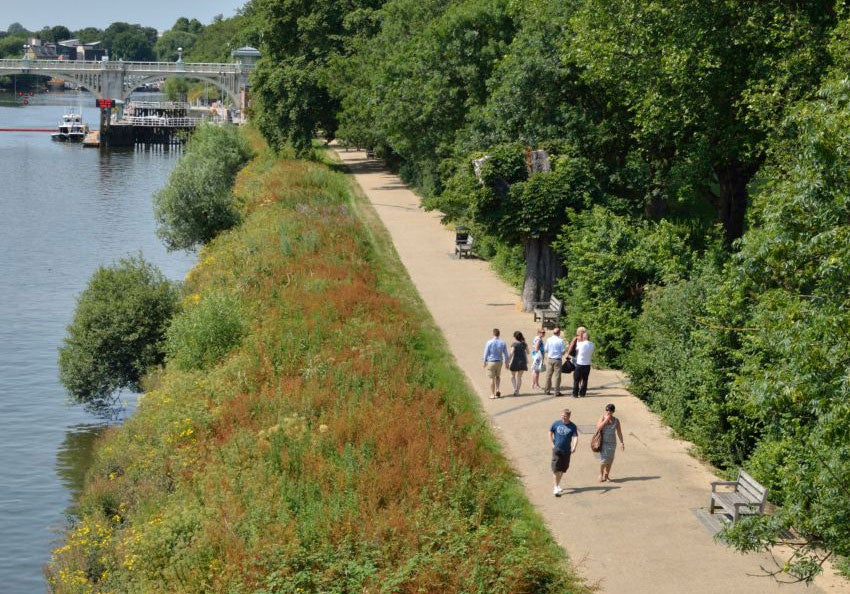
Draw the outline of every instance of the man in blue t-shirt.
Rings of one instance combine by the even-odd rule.
[[[557,498],[563,494],[560,482],[563,474],[569,469],[571,453],[575,452],[578,438],[578,430],[576,425],[570,421],[571,413],[570,409],[564,409],[560,418],[551,425],[549,432],[550,440],[553,448],[551,465],[554,481],[553,493]]]

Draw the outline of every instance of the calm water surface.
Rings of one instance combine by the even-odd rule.
[[[65,512],[81,483],[92,443],[105,422],[70,402],[58,381],[57,352],[73,314],[76,298],[96,268],[130,254],[141,254],[170,278],[180,280],[195,261],[189,254],[167,253],[156,236],[150,196],[163,186],[179,155],[175,151],[119,149],[106,152],[51,141],[49,133],[0,132],[0,478],[0,592],[7,594],[32,594],[46,591],[42,570],[65,524]],[[85,122],[98,128],[98,115],[92,95],[37,96],[25,107],[0,94],[0,127],[55,127],[67,106],[81,107]]]

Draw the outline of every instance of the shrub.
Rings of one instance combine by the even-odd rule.
[[[556,292],[565,299],[565,327],[587,326],[597,345],[597,352],[602,362],[619,366],[634,333],[634,320],[640,311],[645,292],[649,286],[675,281],[686,276],[692,256],[687,231],[665,221],[652,223],[620,215],[604,207],[597,206],[589,210],[573,213],[567,226],[554,244],[554,248],[563,258],[568,275],[558,282]]]
[[[197,129],[187,145],[185,153],[173,170],[165,187],[154,195],[155,217],[159,226],[157,231],[169,250],[193,249],[208,242],[221,232],[231,228],[239,222],[240,216],[232,191],[233,182],[238,171],[253,155],[245,137],[233,126],[220,126],[206,125]]]
[[[182,369],[204,369],[219,361],[229,350],[238,344],[245,330],[239,299],[232,295],[219,292],[211,292],[176,316],[167,331],[166,349],[169,360]]]
[[[630,390],[662,415],[675,431],[695,443],[710,462],[724,468],[740,464],[748,457],[757,428],[742,410],[740,399],[728,396],[730,379],[737,368],[735,352],[738,343],[730,337],[736,336],[720,326],[733,322],[728,313],[735,310],[733,295],[723,284],[722,273],[712,265],[706,265],[689,280],[672,283],[649,291],[644,301],[641,315],[635,321],[633,338],[623,358],[623,364],[631,379]]]
[[[139,255],[120,260],[118,264],[97,269],[79,298],[72,323],[68,327],[68,333],[59,352],[60,380],[76,401],[93,403],[106,400],[117,390],[124,388],[137,390],[140,379],[148,368],[161,363],[164,358],[163,342],[165,330],[178,305],[178,292],[176,286],[165,278],[155,267]]]

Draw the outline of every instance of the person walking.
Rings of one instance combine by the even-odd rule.
[[[621,449],[624,450],[624,441],[620,422],[618,418],[614,416],[615,408],[615,404],[607,404],[603,413],[596,425],[597,430],[602,430],[602,445],[600,450],[597,454],[600,460],[600,471],[599,482],[605,482],[609,480],[609,475],[616,451],[616,441],[618,437],[621,444]]]
[[[501,398],[500,387],[500,376],[503,363],[508,361],[510,357],[508,353],[506,344],[500,337],[500,330],[496,327],[493,331],[493,337],[486,343],[483,356],[483,365],[487,371],[487,375],[490,380],[490,399]]]
[[[550,427],[549,434],[552,450],[551,468],[553,475],[553,494],[559,498],[563,493],[560,483],[563,475],[569,469],[571,456],[576,450],[578,439],[578,430],[576,425],[571,422],[571,410],[563,409],[560,419],[556,420]]]
[[[575,369],[573,373],[573,385],[572,396],[576,398],[586,396],[588,382],[591,365],[591,360],[595,347],[594,343],[589,340],[589,335],[586,329],[579,327],[582,331],[580,336],[577,336],[575,347],[576,352],[574,361],[575,365]]]
[[[515,341],[511,346],[511,357],[508,366],[511,373],[511,381],[514,391],[513,395],[518,397],[521,386],[523,373],[528,370],[528,360],[529,348],[524,338],[523,334],[519,331],[515,331],[513,334]]]
[[[544,351],[545,329],[541,328],[537,332],[532,344],[532,388],[542,389],[539,382],[540,374],[544,367]]]
[[[548,338],[545,343],[546,377],[545,394],[551,394],[553,373],[555,377],[555,397],[563,395],[560,390],[562,360],[565,353],[565,343],[561,336],[560,328],[556,327],[553,331],[553,335]]]

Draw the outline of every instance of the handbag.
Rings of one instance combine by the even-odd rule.
[[[561,372],[564,373],[570,373],[575,370],[575,366],[572,359],[568,358],[563,361]]]
[[[603,441],[603,435],[601,427],[600,429],[597,429],[591,440],[591,450],[594,452],[599,452],[601,449]]]

